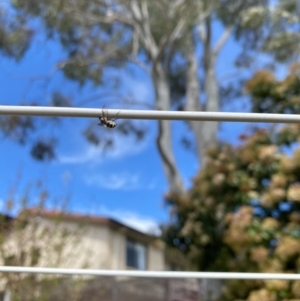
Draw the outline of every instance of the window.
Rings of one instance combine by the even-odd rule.
[[[138,269],[139,270],[145,270],[146,268],[146,247],[142,244],[136,242],[132,240],[128,239],[126,245],[126,262],[127,266]]]

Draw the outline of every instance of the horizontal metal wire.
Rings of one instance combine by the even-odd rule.
[[[166,120],[178,120],[201,121],[221,121],[244,122],[281,123],[296,123],[300,122],[300,115],[292,114],[276,114],[254,113],[217,112],[180,111],[169,111],[147,110],[134,110],[112,109],[108,109],[107,111],[109,118],[128,119]],[[102,108],[85,108],[63,107],[51,107],[29,106],[0,106],[0,115],[41,116],[72,117],[88,117],[92,118],[97,117],[102,114]]]
[[[53,268],[32,267],[4,266],[0,266],[0,272],[28,273],[39,274],[53,274],[76,275],[110,276],[125,276],[134,277],[157,278],[183,278],[206,279],[262,279],[276,280],[280,279],[289,280],[300,280],[300,274],[290,274],[268,273],[247,273],[213,272],[186,272],[164,271],[138,271],[116,270],[105,270],[83,269],[75,269]]]

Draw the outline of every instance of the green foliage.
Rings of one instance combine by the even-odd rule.
[[[47,139],[49,140],[42,139],[37,140],[39,141],[34,142],[31,149],[31,153],[32,157],[39,161],[50,161],[55,158],[55,150],[54,152],[55,146],[55,140],[53,139]]]
[[[1,6],[0,9],[0,53],[6,56],[11,57],[19,61],[23,56],[30,45],[31,40],[33,35],[33,31],[28,27],[22,15],[18,16],[15,15],[11,16],[11,12],[6,9],[5,6]]]
[[[298,264],[300,260],[300,168],[299,161],[300,149],[296,149],[292,155],[288,156],[280,150],[280,145],[276,145],[279,135],[284,142],[284,133],[297,130],[296,140],[300,138],[300,125],[285,126],[272,135],[267,130],[257,130],[251,135],[242,137],[243,143],[236,148],[226,144],[209,153],[206,165],[194,179],[192,188],[183,196],[169,196],[169,202],[174,216],[173,223],[166,227],[163,237],[171,248],[175,247],[182,251],[189,259],[195,269],[200,270],[254,272],[298,272]],[[287,282],[283,289],[284,282],[274,284],[267,282],[246,282],[240,282],[238,291],[235,282],[228,282],[224,289],[224,295],[222,300],[232,300],[236,298],[245,298],[256,295],[252,289],[265,289],[279,296],[284,293],[287,297],[300,297],[291,291],[291,285]]]
[[[58,91],[54,91],[56,92],[53,92],[51,101],[53,106],[60,107],[66,107],[71,106],[71,102],[72,100],[71,98],[64,95]]]
[[[171,209],[172,222],[164,228],[163,237],[169,248],[181,250],[195,270],[243,272],[282,272],[299,273],[300,255],[300,170],[300,124],[292,124],[271,129],[255,129],[250,133],[241,135],[239,146],[224,144],[208,152],[206,164],[194,178],[192,187],[185,195],[168,195],[168,202]],[[283,109],[289,108],[291,113],[299,113],[297,106],[292,105],[298,91],[297,67],[293,66],[291,74],[281,81],[276,81],[273,75],[266,71],[259,72],[248,82],[247,88],[253,98],[257,98],[257,105],[261,107],[264,101],[268,103],[273,113],[277,113],[276,109],[283,113],[288,112]],[[281,281],[227,281],[223,288],[222,300],[268,300],[296,299],[300,297],[299,285],[295,282]]]
[[[49,121],[51,121],[52,131],[53,133],[53,128],[58,124],[58,120],[55,118],[49,118],[46,120],[42,118],[35,117],[21,116],[0,116],[0,127],[1,133],[3,138],[8,138],[22,145],[30,144],[30,152],[33,158],[39,161],[48,161],[53,159],[56,157],[55,150],[56,143],[56,139],[51,136],[41,137],[38,129],[47,128],[47,125],[49,125]],[[58,102],[54,102],[58,100],[57,98],[52,101],[58,106],[60,104]]]
[[[272,73],[266,70],[261,70],[254,74],[254,75],[246,84],[246,90],[251,94],[252,111],[262,113],[276,113],[299,114],[300,110],[300,81],[299,77],[300,71],[300,64],[296,62],[290,69],[290,74],[286,76],[283,80],[277,80]]]
[[[232,0],[228,1],[218,0],[210,1],[204,0],[180,1],[158,0],[149,1],[117,0],[111,1],[93,0],[89,1],[75,0],[10,0],[12,7],[10,16],[13,21],[3,19],[3,27],[6,33],[3,40],[3,47],[11,47],[8,45],[19,45],[18,39],[27,41],[27,47],[30,40],[21,32],[14,29],[23,30],[38,21],[40,32],[46,32],[48,38],[59,42],[66,57],[56,65],[55,70],[61,70],[68,79],[73,80],[82,85],[91,82],[97,86],[106,84],[106,71],[115,68],[129,69],[132,63],[149,70],[158,63],[163,65],[169,87],[169,91],[172,99],[170,108],[180,110],[186,107],[184,103],[186,98],[187,49],[197,49],[202,45],[206,54],[198,59],[199,69],[197,73],[202,77],[205,71],[203,67],[213,54],[214,22],[219,22],[227,29],[231,28],[235,35],[236,40],[251,41],[255,48],[266,25],[264,21],[252,26],[253,21],[257,20],[257,15],[250,12],[258,6],[268,7],[268,0]],[[38,160],[55,158],[55,152],[50,148],[54,146],[52,138],[34,145],[31,153]],[[72,102],[61,95],[52,95],[52,105],[72,105]],[[240,92],[240,83],[235,86],[229,85],[220,89],[226,97],[231,99],[237,88]],[[100,138],[95,136],[88,128],[86,138],[93,143],[99,144]],[[143,136],[143,129],[135,129],[130,134]],[[10,33],[19,37],[15,43],[10,42]],[[205,29],[200,38],[196,28]],[[155,77],[154,73],[149,72],[155,87]],[[26,46],[23,51],[19,51],[18,57],[23,57]],[[123,132],[127,132],[128,127],[125,123]],[[1,38],[1,22],[0,24],[0,42]],[[202,21],[202,17],[208,18]],[[205,87],[201,93],[205,93]],[[34,127],[38,130],[42,127]],[[24,127],[21,123],[19,128]],[[242,22],[243,17],[246,21]]]
[[[24,1],[14,0],[13,3],[16,10],[28,18],[32,17],[39,18],[43,23],[49,38],[54,37],[58,37],[62,46],[66,50],[68,57],[66,61],[61,63],[60,67],[67,78],[77,81],[82,85],[89,81],[91,81],[98,85],[102,82],[103,67],[114,65],[116,63],[115,59],[118,59],[120,64],[126,58],[131,48],[132,41],[128,37],[132,36],[127,26],[119,26],[117,22],[102,22],[101,19],[105,17],[105,7],[99,3],[98,4],[93,1],[62,1],[58,0],[52,1]]]
[[[21,144],[24,144],[28,138],[31,133],[35,130],[35,125],[32,118],[25,116],[26,117],[18,116],[0,116],[0,127],[4,136],[16,141]]]
[[[264,28],[264,30],[260,32],[262,42],[260,46],[262,50],[274,56],[277,61],[284,62],[297,60],[300,52],[300,37],[298,29],[300,22],[299,14],[300,10],[299,4],[297,0],[279,0],[269,6],[263,5],[262,3],[255,6],[244,12],[242,22],[246,28]]]

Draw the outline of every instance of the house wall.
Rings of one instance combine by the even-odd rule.
[[[81,268],[106,269],[111,269],[112,257],[110,243],[110,236],[109,229],[105,227],[101,226],[88,225],[84,225],[79,238],[79,249],[77,245],[76,255],[72,262],[72,266],[75,268]],[[73,224],[73,227],[76,228],[76,224]]]
[[[154,247],[153,246],[149,246],[148,249],[148,270],[165,270],[164,249]]]
[[[57,229],[53,220],[41,217],[36,217],[35,224],[35,233],[42,233],[43,229],[51,229],[50,234],[39,241],[38,239],[35,243],[41,250],[42,258],[39,263],[40,266],[70,268],[114,269],[133,269],[126,266],[126,240],[127,238],[126,227],[116,230],[110,228],[104,224],[80,224],[77,222],[59,222]],[[146,268],[149,270],[164,270],[165,266],[163,249],[154,245],[144,243],[147,248],[147,261]],[[18,235],[11,233],[8,243],[10,250],[18,252],[20,246]],[[63,252],[58,263],[57,252],[53,251],[54,244],[60,245],[63,241]],[[29,248],[32,242],[30,237],[34,232],[30,230],[26,234],[22,236]],[[63,237],[60,236],[65,228],[70,233]],[[131,233],[130,238],[140,241]],[[27,238],[24,237],[28,234]]]
[[[111,260],[111,269],[126,269],[126,238],[124,234],[113,230],[109,229],[110,236],[110,240]]]

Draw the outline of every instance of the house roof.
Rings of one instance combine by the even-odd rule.
[[[33,207],[35,208],[29,208],[21,212],[20,215],[25,213],[25,212],[30,214],[47,218],[60,218],[67,221],[87,223],[97,225],[104,225],[114,230],[122,231],[133,238],[137,238],[145,242],[151,242],[157,239],[157,237],[153,235],[144,233],[139,231],[111,218],[98,216],[87,215],[75,213],[68,213],[60,211],[52,210],[47,210],[39,208]]]

